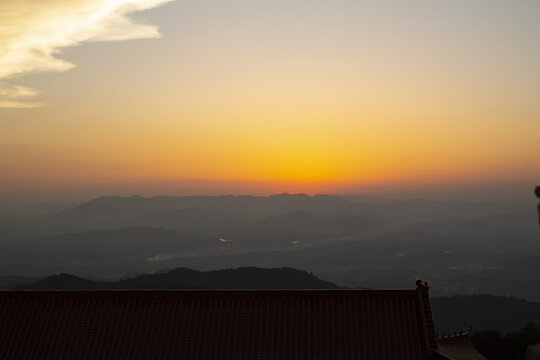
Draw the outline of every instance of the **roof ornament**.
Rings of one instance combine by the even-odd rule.
[[[417,289],[423,289],[428,290],[431,288],[428,286],[428,282],[424,282],[423,284],[421,279],[417,279],[415,283],[416,283]]]

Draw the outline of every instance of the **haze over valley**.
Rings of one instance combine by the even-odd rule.
[[[181,267],[203,270],[209,270],[249,266],[298,268],[312,272],[323,279],[343,286],[357,288],[407,288],[418,277],[430,280],[435,295],[484,294],[511,295],[540,302],[540,244],[536,212],[533,206],[453,201],[405,200],[360,196],[281,194],[270,196],[223,196],[101,197],[55,212],[43,214],[3,216],[0,225],[0,284],[7,286],[13,283],[16,276],[38,278],[57,273],[68,273],[99,280],[115,280],[130,274],[148,273]]]

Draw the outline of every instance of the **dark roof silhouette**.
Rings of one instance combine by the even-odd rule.
[[[10,291],[0,292],[0,359],[8,359],[265,359],[455,359],[441,355],[434,330],[429,303],[428,286],[420,284],[416,290],[282,290],[120,291]]]
[[[478,353],[474,348],[471,342],[470,337],[472,331],[472,327],[468,332],[462,332],[444,336],[438,337],[439,353],[449,359],[458,360],[485,360],[485,358]]]

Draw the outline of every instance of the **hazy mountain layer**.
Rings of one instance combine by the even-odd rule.
[[[321,195],[315,196],[283,194],[269,197],[249,196],[128,197],[101,197],[54,214],[5,217],[0,223],[0,274],[41,277],[51,273],[75,273],[90,277],[119,278],[126,274],[154,272],[164,268],[187,267],[202,270],[245,266],[292,267],[307,269],[341,285],[352,287],[405,288],[418,277],[430,280],[434,293],[440,295],[490,293],[540,300],[540,233],[537,223],[534,202],[529,210],[500,204],[414,200],[370,199]]]
[[[86,290],[109,289],[336,289],[337,285],[319,279],[313,275],[303,271],[288,268],[274,269],[265,269],[253,267],[241,268],[203,272],[184,268],[180,268],[165,272],[138,276],[117,281],[94,281],[67,274],[53,275],[32,284],[17,287],[18,289],[33,290]]]

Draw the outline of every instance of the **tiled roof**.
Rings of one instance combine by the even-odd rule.
[[[0,292],[0,359],[223,359],[426,359],[431,354],[424,310],[418,290],[317,290],[285,291],[279,290],[255,291],[162,291]]]
[[[485,360],[487,359],[478,353],[472,344],[470,338],[472,329],[468,332],[445,336],[438,337],[438,348],[435,354],[437,359],[464,360]]]

